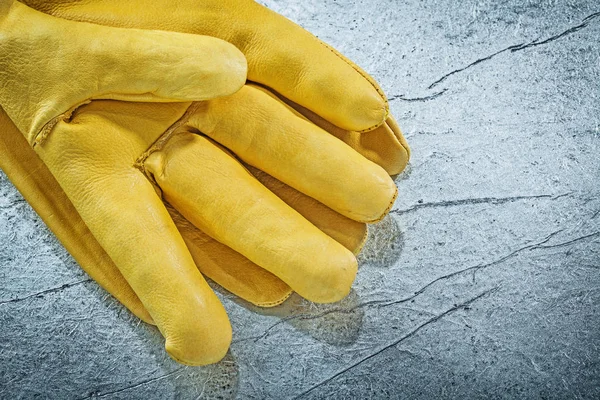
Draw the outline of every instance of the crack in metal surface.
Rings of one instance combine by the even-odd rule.
[[[600,231],[557,244],[551,245],[544,245],[558,234],[564,231],[561,229],[551,233],[544,238],[536,242],[520,247],[505,255],[493,261],[468,267],[439,277],[431,281],[407,297],[395,300],[372,300],[358,304],[349,308],[338,308],[324,311],[317,314],[299,314],[286,317],[279,320],[267,328],[262,334],[255,336],[243,338],[233,341],[233,343],[238,343],[250,340],[257,342],[267,337],[272,330],[286,322],[299,319],[306,320],[318,319],[334,313],[348,314],[357,309],[371,306],[382,307],[387,307],[408,302],[416,298],[438,282],[445,280],[470,272],[474,273],[478,271],[501,263],[513,257],[526,250],[545,249],[549,248],[566,246],[580,241],[600,235]]]
[[[168,377],[176,373],[181,371],[183,369],[187,367],[182,366],[166,374],[161,375],[156,377],[149,378],[133,384],[113,391],[101,393],[95,392],[90,393],[88,396],[82,397],[79,399],[82,400],[93,398],[99,398],[108,396],[116,394],[121,392],[139,387]]]
[[[91,278],[78,281],[61,285],[61,286],[48,289],[21,297],[8,300],[0,301],[0,305],[1,305],[23,301],[30,298],[50,293],[56,293],[75,286],[89,282],[93,282]]]
[[[326,384],[369,360],[374,358],[385,351],[396,346],[404,341],[417,334],[421,330],[449,315],[461,309],[465,309],[473,303],[482,298],[498,290],[499,286],[483,292],[476,296],[460,304],[454,306],[440,314],[433,317],[424,322],[408,333],[395,340],[392,342],[385,345],[376,351],[362,358],[358,361],[346,367],[334,374],[308,388],[308,389],[293,397],[293,399],[298,399],[306,395],[316,389]]]
[[[391,214],[401,215],[407,213],[423,208],[431,208],[442,207],[457,206],[481,204],[489,203],[490,204],[502,204],[521,200],[538,199],[548,199],[555,200],[572,194],[574,192],[569,192],[561,194],[555,195],[550,194],[532,195],[513,196],[505,197],[493,197],[471,198],[436,202],[420,203],[414,205],[406,209],[399,210],[398,208],[390,211]]]
[[[581,236],[574,239],[572,239],[568,241],[556,244],[548,245],[541,245],[537,247],[539,248],[554,248],[567,246],[580,241],[590,238],[598,236],[600,236],[600,231],[598,231],[593,233]]]
[[[7,204],[4,204],[0,205],[0,210],[9,209],[22,205],[24,203],[26,203],[24,199],[16,199],[18,200],[13,200]]]
[[[591,21],[600,16],[600,12],[596,12],[584,18],[580,24],[567,29],[560,33],[549,37],[545,39],[538,39],[530,42],[513,45],[498,51],[487,56],[479,59],[465,66],[447,73],[437,80],[428,86],[428,89],[432,89],[451,76],[464,71],[483,62],[487,61],[505,52],[515,52],[534,47],[547,44],[574,33],[588,26]]]
[[[428,101],[433,100],[443,95],[448,89],[446,88],[441,91],[428,96],[420,97],[416,97],[410,98],[405,95],[395,95],[388,98],[388,101],[401,100],[401,101],[412,102],[424,102]]]

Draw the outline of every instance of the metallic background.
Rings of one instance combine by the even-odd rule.
[[[295,296],[278,308],[259,311],[220,291],[234,328],[234,341],[228,356],[220,364],[202,368],[183,367],[167,358],[159,331],[140,322],[88,278],[0,172],[0,398],[116,399],[183,398],[392,398],[413,399],[452,398],[600,398],[600,4],[595,0],[429,1],[407,0],[267,0],[264,4],[297,22],[350,57],[379,80],[414,152],[409,169],[396,179],[401,193],[390,216],[372,229],[352,294],[339,305],[312,305]]]

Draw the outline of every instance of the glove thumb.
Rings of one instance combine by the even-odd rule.
[[[2,2],[0,10],[0,103],[32,146],[50,131],[57,121],[68,117],[75,108],[93,99],[113,99],[131,101],[167,102],[182,101],[200,101],[231,94],[240,89],[246,81],[247,64],[243,54],[234,46],[222,40],[205,36],[161,31],[115,28],[61,19],[38,12],[18,2]]]

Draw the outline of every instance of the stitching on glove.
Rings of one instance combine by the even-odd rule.
[[[384,117],[381,122],[373,126],[356,132],[361,133],[370,131],[375,129],[382,125],[387,119],[389,115],[389,104],[387,98],[380,87],[374,82],[373,78],[368,75],[363,71],[359,67],[349,60],[335,49],[324,42],[315,37],[315,39],[339,58],[343,61],[350,66],[364,78],[368,81],[381,97],[384,103],[385,111]]]
[[[145,167],[145,162],[148,157],[155,152],[161,150],[180,127],[187,123],[191,115],[197,111],[200,105],[199,101],[191,104],[182,116],[168,128],[165,131],[146,151],[142,153],[134,163],[134,167],[138,169],[156,186],[158,185],[152,174],[147,171]]]
[[[260,303],[256,303],[257,306],[265,308],[273,307],[281,304],[289,298],[294,292],[291,289],[284,297],[278,300],[272,302]]]
[[[396,200],[398,196],[398,190],[396,186],[396,191],[389,204],[385,211],[381,214],[381,216],[373,220],[369,221],[363,221],[361,222],[370,223],[375,223],[379,222],[388,214]]]
[[[89,99],[76,105],[70,109],[63,113],[53,118],[45,124],[33,139],[32,147],[35,148],[35,146],[43,144],[57,124],[62,121],[69,122],[72,116],[76,110],[80,107],[90,103],[93,100]]]
[[[393,134],[395,139],[406,152],[407,154],[407,158],[410,159],[410,148],[404,137],[402,131],[395,120],[394,123],[395,128],[390,125],[387,121],[384,123]]]
[[[355,256],[358,256],[364,247],[364,246],[366,243],[369,233],[369,228],[367,224],[366,226],[365,232],[364,234],[359,245],[355,251],[353,252]]]

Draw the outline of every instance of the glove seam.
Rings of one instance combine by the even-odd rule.
[[[193,113],[194,114],[200,106],[199,101],[191,104],[181,117],[169,127],[148,147],[149,148],[139,156],[134,163],[134,167],[138,169],[156,186],[159,186],[152,173],[146,170],[145,163],[149,156],[158,151],[162,150],[166,144],[175,134],[181,127],[187,123]]]
[[[87,104],[91,103],[92,99],[88,99],[72,107],[65,112],[51,119],[45,124],[42,127],[36,135],[32,139],[31,145],[34,149],[37,145],[42,145],[47,139],[55,127],[59,122],[69,122],[74,113],[78,110],[77,109]]]
[[[358,256],[362,251],[367,241],[369,234],[369,228],[367,224],[365,227],[365,232],[362,238],[361,237],[361,242],[360,242],[358,247],[353,252],[355,256]]]
[[[269,302],[263,302],[255,303],[257,306],[265,308],[273,307],[281,304],[284,302],[294,293],[293,290],[289,290],[289,291],[285,296],[278,300]]]
[[[389,115],[389,103],[382,89],[375,83],[373,78],[352,62],[350,61],[331,46],[315,37],[315,39],[322,45],[329,50],[341,60],[351,67],[363,77],[376,91],[380,96],[384,103],[384,107],[385,111],[384,117],[381,122],[368,128],[360,130],[354,132],[360,133],[367,132],[375,129],[383,125],[387,119]]]
[[[368,221],[362,221],[366,223],[371,223],[371,224],[380,222],[387,215],[388,215],[396,200],[398,196],[398,190],[397,187],[395,193],[386,209],[378,218]]]

